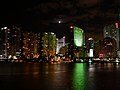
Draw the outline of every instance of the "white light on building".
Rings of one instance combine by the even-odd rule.
[[[90,49],[89,56],[89,57],[93,57],[93,49]]]
[[[59,23],[61,23],[60,19],[58,22]]]
[[[4,29],[7,29],[7,27],[4,27]]]

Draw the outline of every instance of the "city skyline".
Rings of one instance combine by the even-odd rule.
[[[20,0],[12,1],[2,0],[0,7],[0,68],[0,90],[119,90],[120,88],[120,27],[120,0],[31,0],[24,0]]]
[[[70,58],[70,60],[77,60],[77,58],[90,58],[99,57],[100,59],[103,58],[108,58],[108,57],[112,59],[113,58],[119,57],[119,30],[117,26],[117,24],[114,24],[104,27],[104,37],[102,37],[103,39],[97,41],[97,42],[92,38],[85,39],[86,37],[84,32],[85,31],[80,28],[76,26],[71,26],[70,29],[69,36],[63,37],[63,41],[56,42],[59,40],[56,35],[55,33],[51,32],[38,33],[22,31],[22,28],[21,28],[14,26],[10,27],[12,28],[5,27],[1,28],[0,32],[1,36],[0,39],[1,43],[0,46],[1,52],[0,57],[6,59],[24,59],[22,60],[29,59],[36,59],[45,58],[42,60],[47,60],[49,61],[51,57],[59,55],[59,54],[64,56]],[[66,42],[66,37],[69,40],[67,41]]]

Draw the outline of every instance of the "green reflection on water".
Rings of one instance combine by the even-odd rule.
[[[86,64],[77,63],[79,64],[75,64],[75,68],[73,74],[73,88],[72,86],[73,90],[86,90],[86,81],[85,68]]]

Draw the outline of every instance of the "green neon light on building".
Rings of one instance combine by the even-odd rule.
[[[78,47],[81,47],[83,44],[83,30],[77,27],[74,27],[74,45]]]

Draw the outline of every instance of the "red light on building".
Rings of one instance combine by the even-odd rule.
[[[73,27],[75,26],[70,26],[71,29],[75,28]]]
[[[116,28],[118,29],[118,23],[115,23]]]

